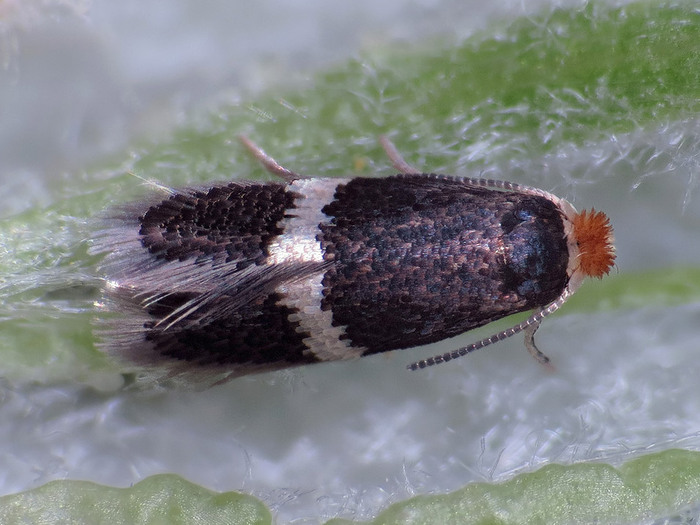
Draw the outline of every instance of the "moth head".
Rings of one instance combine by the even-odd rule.
[[[602,212],[591,209],[590,211],[585,210],[575,215],[572,220],[573,226],[573,235],[576,241],[579,253],[577,258],[575,271],[582,277],[593,277],[600,278],[609,273],[614,264],[616,256],[614,245],[613,230],[608,217]]]

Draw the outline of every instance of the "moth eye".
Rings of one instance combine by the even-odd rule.
[[[529,210],[525,209],[518,209],[507,213],[502,217],[501,222],[501,226],[505,233],[508,234],[512,232],[517,226],[532,219],[532,214]]]

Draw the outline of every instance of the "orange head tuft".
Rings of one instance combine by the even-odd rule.
[[[602,212],[597,212],[593,209],[589,211],[585,210],[575,216],[573,220],[573,233],[580,249],[578,270],[585,276],[601,278],[610,271],[616,257],[615,253],[613,231],[608,217]]]

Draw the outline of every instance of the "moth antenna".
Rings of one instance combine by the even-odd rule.
[[[406,162],[393,143],[386,135],[379,135],[379,142],[388,157],[392,162],[393,167],[401,173],[414,175],[423,173],[421,171],[415,168]]]
[[[537,311],[521,323],[464,347],[443,354],[439,354],[424,360],[417,361],[407,366],[407,369],[414,371],[455,359],[505,339],[523,331],[525,332],[525,344],[530,354],[541,364],[549,365],[549,358],[538,349],[534,341],[534,335],[543,319],[558,310],[575,291],[567,285],[559,297],[543,308]]]
[[[543,197],[553,202],[559,206],[565,214],[573,216],[576,213],[574,208],[566,200],[562,199],[551,193],[541,189],[525,185],[502,180],[465,177],[460,177],[459,180],[475,186],[510,191]],[[387,156],[392,162],[393,167],[402,173],[415,175],[424,173],[406,162],[391,140],[385,135],[379,135],[379,141]]]
[[[460,177],[459,180],[474,186],[514,192],[543,197],[557,205],[567,217],[572,217],[577,214],[575,208],[567,201],[545,190],[526,185],[511,182],[503,180],[475,178],[467,177]]]
[[[298,174],[279,164],[275,159],[268,155],[265,151],[252,141],[246,135],[239,135],[238,138],[241,142],[263,166],[266,170],[290,183],[296,180],[308,178]]]

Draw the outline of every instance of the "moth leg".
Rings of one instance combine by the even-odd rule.
[[[550,358],[540,351],[537,347],[534,340],[534,336],[540,325],[540,322],[536,322],[526,327],[524,331],[525,346],[532,357],[536,359],[538,363],[549,369],[553,369],[553,366],[550,362]]]
[[[243,135],[239,135],[238,137],[240,141],[263,166],[266,170],[290,183],[296,180],[306,178],[282,166],[274,159],[270,156],[261,148],[247,137]]]
[[[380,144],[388,157],[392,162],[393,167],[403,174],[421,174],[422,172],[413,167],[405,161],[389,138],[385,135],[380,135],[379,140]]]

